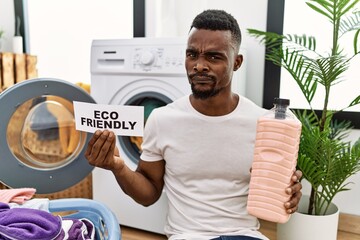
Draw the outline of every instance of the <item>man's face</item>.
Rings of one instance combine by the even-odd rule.
[[[230,31],[215,31],[199,29],[199,30],[194,28],[190,32],[187,45],[185,65],[189,81],[195,98],[206,99],[217,95],[225,90],[231,91],[231,80],[233,72],[236,69],[241,65],[242,60],[239,56],[236,48],[231,41],[231,35]]]

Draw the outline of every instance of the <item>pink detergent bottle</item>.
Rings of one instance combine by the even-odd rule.
[[[269,221],[281,223],[287,222],[290,216],[285,210],[284,203],[290,199],[290,195],[286,194],[285,189],[290,185],[292,176],[296,168],[297,159],[301,132],[301,123],[288,108],[290,101],[288,99],[274,98],[274,107],[263,116],[258,119],[253,161],[247,206],[248,213],[259,218]]]

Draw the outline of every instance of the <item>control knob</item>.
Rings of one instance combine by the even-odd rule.
[[[141,53],[140,61],[142,65],[145,65],[148,66],[155,62],[155,57],[153,53],[149,51],[148,51]]]

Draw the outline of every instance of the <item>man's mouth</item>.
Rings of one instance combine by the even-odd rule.
[[[191,77],[191,81],[196,84],[204,84],[213,83],[214,81],[214,80],[211,76],[205,75],[195,75]]]

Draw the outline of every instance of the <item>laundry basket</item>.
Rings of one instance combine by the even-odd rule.
[[[76,198],[69,198],[65,199],[50,200],[49,204],[49,208],[50,212],[54,213],[67,212],[71,212],[63,217],[80,219],[85,218],[91,221],[94,225],[96,229],[96,239],[115,240],[121,240],[121,232],[119,224],[116,217],[110,209],[100,202],[88,199]]]

